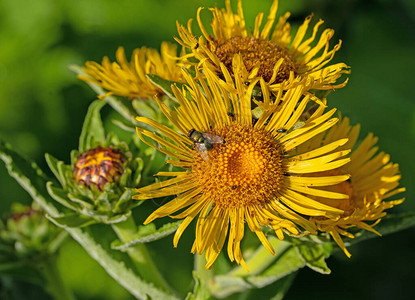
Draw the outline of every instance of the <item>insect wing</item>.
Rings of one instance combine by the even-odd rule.
[[[195,143],[195,149],[200,155],[204,161],[207,161],[207,155],[208,157],[207,149],[204,143]]]
[[[213,144],[222,143],[225,141],[219,136],[207,133],[202,133],[203,137],[209,141],[209,142]]]

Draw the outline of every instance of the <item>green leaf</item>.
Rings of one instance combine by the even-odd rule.
[[[408,212],[410,213],[392,214],[388,215],[382,218],[381,222],[373,228],[382,235],[384,235],[392,233],[409,228],[415,225],[415,212]],[[347,238],[343,238],[345,245],[348,246],[362,241],[368,239],[372,238],[379,237],[378,235],[372,232],[365,230],[361,230],[355,233],[354,232],[355,238],[353,239]]]
[[[137,275],[133,270],[129,268],[131,261],[127,255],[119,251],[109,249],[106,245],[109,245],[108,236],[109,226],[99,227],[105,229],[100,235],[90,228],[95,226],[91,226],[84,228],[65,228],[66,231],[86,250],[88,254],[98,262],[107,272],[111,276],[134,296],[140,299],[146,299],[150,297],[153,299],[178,299],[172,295],[158,289],[152,284],[146,282]],[[59,212],[53,204],[54,200],[51,198],[46,189],[46,185],[47,179],[37,166],[27,161],[15,152],[9,146],[0,141],[0,157],[5,163],[10,175],[16,179],[29,193],[36,202],[40,204],[45,211],[52,217],[56,218],[60,216]]]
[[[108,273],[112,277],[121,285],[126,289],[134,296],[139,299],[148,299],[149,296],[152,299],[178,299],[172,295],[158,289],[151,283],[148,283],[141,279],[133,270],[128,267],[132,264],[127,255],[122,252],[104,248],[107,244],[107,240],[101,240],[108,236],[105,231],[100,234],[91,230],[87,230],[91,227],[86,228],[68,228],[66,229],[73,238],[87,251],[89,255],[97,261]]]
[[[81,134],[79,140],[79,151],[82,153],[89,149],[94,148],[93,142],[98,142],[101,144],[105,144],[105,133],[102,122],[101,118],[100,113],[101,108],[107,103],[101,100],[96,100],[90,104],[89,108],[84,121]]]
[[[230,276],[229,274],[232,274],[232,271],[228,274],[215,276],[212,282],[209,286],[210,291],[215,297],[224,298],[234,293],[246,291],[246,290],[256,288],[262,288],[271,284],[295,272],[305,266],[305,262],[300,256],[294,246],[291,245],[277,256],[275,262],[261,273],[253,275],[243,276]]]
[[[318,244],[304,243],[297,246],[296,248],[299,254],[309,268],[310,268],[317,272],[324,274],[330,274],[331,270],[327,266],[325,260],[327,258],[330,256],[332,249],[332,244]]]
[[[81,210],[80,206],[73,202],[68,199],[68,195],[67,192],[60,188],[54,187],[52,182],[48,182],[46,186],[50,196],[56,201],[60,203],[62,205],[72,210],[77,211]]]
[[[171,81],[162,78],[154,74],[147,74],[146,76],[149,78],[152,83],[158,87],[170,98],[177,101],[175,97],[172,89],[171,86],[173,84],[177,85],[177,86],[180,90],[184,84],[179,82]]]
[[[209,292],[203,279],[199,277],[196,271],[193,271],[193,277],[195,282],[193,292],[187,294],[186,299],[187,300],[204,300],[211,299],[210,293]]]
[[[114,212],[122,212],[129,208],[130,205],[131,207],[132,197],[133,193],[134,195],[134,189],[132,188],[126,188],[126,189],[117,202],[114,209]],[[135,201],[134,205],[139,204],[138,201],[133,200]]]
[[[134,127],[129,124],[127,124],[121,121],[122,120],[112,119],[111,122],[116,126],[125,131],[135,133],[136,131],[135,127]]]
[[[180,221],[169,223],[164,225],[158,229],[156,229],[155,225],[152,223],[148,225],[138,227],[138,231],[129,242],[121,242],[120,240],[116,240],[111,244],[111,248],[118,250],[123,250],[136,244],[141,243],[146,243],[160,239],[165,237],[175,232],[182,222]]]
[[[96,222],[93,218],[84,216],[80,214],[75,213],[71,213],[62,216],[53,218],[47,215],[45,216],[56,225],[62,228],[66,228],[68,227],[72,228],[77,227],[83,227],[96,223]]]
[[[159,108],[157,102],[152,99],[148,99],[150,100],[133,100],[132,104],[135,110],[139,116],[144,116],[149,118],[153,120],[158,120],[159,118],[160,113],[161,113]]]
[[[46,152],[45,157],[46,161],[49,167],[55,176],[61,184],[63,187],[65,184],[64,179],[61,174],[61,169],[60,164],[62,164],[64,163],[60,161],[51,155],[47,153]]]
[[[0,142],[0,157],[4,162],[9,173],[31,196],[50,216],[58,217],[60,214],[54,205],[53,206],[54,201],[47,192],[46,186],[47,178],[38,166],[33,162],[28,161],[17,153],[8,145],[1,141]]]
[[[260,246],[246,262],[249,269],[249,273],[241,266],[236,267],[232,271],[228,272],[228,275],[237,276],[251,276],[259,274],[267,268],[284,252],[291,246],[288,242],[282,241],[277,238],[270,237],[269,240],[270,243],[275,252],[275,255],[271,255],[268,250],[264,247]]]

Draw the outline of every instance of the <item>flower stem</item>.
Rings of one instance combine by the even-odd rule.
[[[153,283],[160,288],[164,289],[166,291],[172,291],[171,287],[167,283],[160,273],[151,257],[146,245],[139,243],[127,248],[126,252],[134,262],[135,266],[137,270],[144,280],[148,281]],[[135,223],[131,216],[125,221],[111,225],[118,237],[122,242],[127,242],[132,240],[137,231],[137,228]]]
[[[210,270],[205,270],[206,260],[204,255],[195,254],[194,263],[194,271],[196,274],[198,278],[195,278],[197,287],[196,285],[194,291],[194,293],[195,299],[198,300],[209,299],[211,295],[210,294],[208,286],[211,284],[213,276],[213,272]]]
[[[281,255],[285,251],[292,245],[288,242],[282,241],[276,238],[270,238],[269,241],[273,248],[275,252],[275,256],[271,255],[265,247],[260,246],[258,249],[247,262],[247,265],[250,271],[248,272],[240,266],[235,268],[226,275],[233,276],[241,276],[254,275],[258,274],[265,269]]]
[[[63,281],[59,270],[57,264],[57,256],[53,256],[38,264],[38,269],[41,273],[45,281],[45,287],[46,291],[56,300],[75,300],[74,296],[71,290],[67,287]]]

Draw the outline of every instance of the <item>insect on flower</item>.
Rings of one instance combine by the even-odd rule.
[[[218,144],[223,143],[226,141],[219,136],[211,134],[204,132],[200,132],[194,129],[189,130],[189,131],[187,135],[194,143],[194,147],[197,152],[201,155],[202,159],[206,161],[207,159],[207,151],[213,150],[214,144]]]

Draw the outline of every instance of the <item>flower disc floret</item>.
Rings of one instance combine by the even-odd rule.
[[[222,63],[226,66],[229,71],[232,71],[232,67],[233,57],[237,54],[241,55],[244,64],[248,72],[250,72],[256,67],[258,67],[258,76],[261,76],[265,81],[269,82],[273,75],[275,66],[282,58],[282,62],[276,75],[274,82],[279,83],[289,79],[291,71],[296,75],[295,71],[296,67],[294,62],[287,50],[270,41],[260,39],[252,37],[242,37],[236,36],[224,41],[218,40],[213,41],[216,45],[214,52]]]
[[[344,74],[350,73],[348,66],[344,63],[328,64],[342,45],[340,40],[331,50],[329,43],[334,34],[334,30],[326,29],[318,36],[318,30],[323,23],[320,19],[314,26],[311,34],[307,33],[313,15],[307,17],[297,31],[295,35],[291,36],[291,26],[288,20],[290,13],[285,13],[277,19],[278,0],[274,0],[271,6],[269,14],[263,26],[261,22],[265,19],[263,12],[257,15],[253,29],[247,26],[242,7],[242,0],[237,0],[237,13],[233,12],[230,0],[226,0],[226,6],[223,10],[216,7],[208,9],[213,13],[210,28],[206,28],[201,16],[202,6],[197,11],[197,22],[202,35],[193,34],[191,26],[192,22],[191,18],[185,27],[177,22],[179,36],[175,40],[189,51],[181,57],[182,65],[195,65],[204,63],[213,71],[220,75],[224,71],[220,68],[220,64],[224,64],[230,72],[234,58],[240,61],[241,70],[238,71],[238,76],[242,76],[245,81],[253,82],[259,78],[263,78],[271,91],[277,92],[281,87],[285,89],[292,88],[300,84],[307,86],[307,90],[330,90],[343,87],[347,84],[347,79],[342,83],[337,83],[338,79]]]
[[[222,144],[217,144],[208,154],[208,159],[204,160],[196,151],[192,168],[192,172],[202,187],[207,198],[211,199],[214,204],[224,209],[240,208],[252,205],[264,204],[274,200],[283,179],[284,167],[282,162],[283,152],[282,148],[267,132],[235,123],[209,133],[222,137],[226,142]]]

